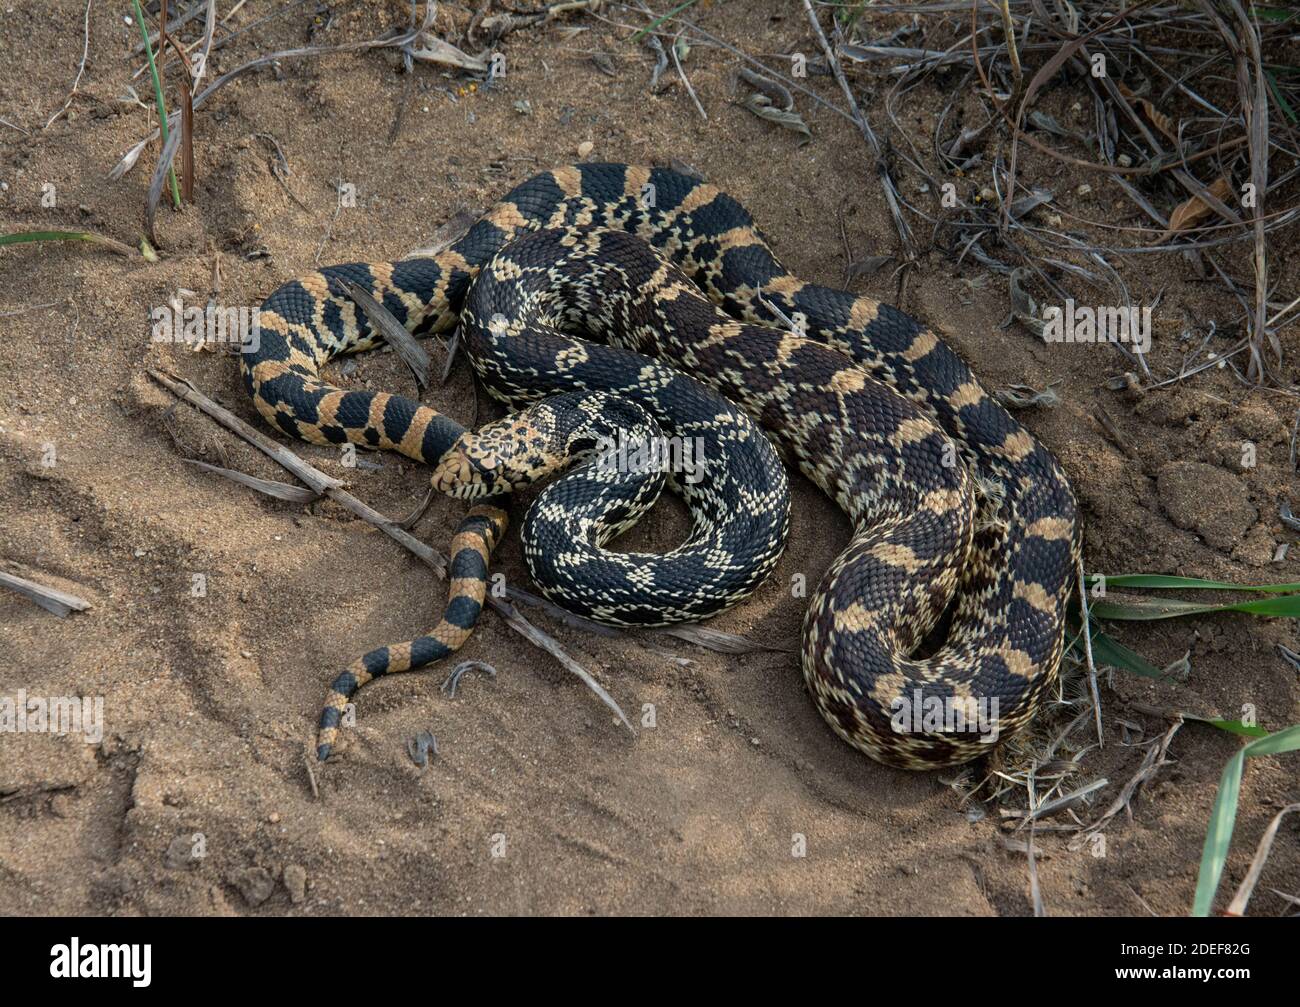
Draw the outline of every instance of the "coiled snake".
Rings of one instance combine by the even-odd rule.
[[[709,615],[744,597],[769,572],[784,542],[789,491],[764,437],[752,434],[751,416],[792,463],[841,507],[853,522],[853,537],[820,582],[805,616],[802,661],[805,680],[821,714],[843,739],[883,763],[922,770],[967,761],[1028,721],[1056,677],[1079,542],[1074,495],[1054,458],[983,391],[962,361],[928,328],[888,304],[799,280],[778,262],[743,207],[719,189],[668,169],[583,163],[539,174],[518,186],[444,252],[395,262],[336,266],[285,284],[262,305],[260,346],[241,361],[246,388],[263,417],[289,434],[317,443],[353,443],[400,452],[435,466],[434,487],[466,498],[509,490],[566,464],[552,455],[555,442],[591,456],[596,439],[624,421],[643,430],[710,436],[705,489],[673,477],[696,516],[696,529],[683,551],[621,563],[599,548],[647,506],[644,485],[621,498],[596,484],[597,516],[570,523],[568,496],[542,494],[525,521],[525,555],[544,592],[605,622],[650,623]],[[411,331],[444,331],[461,321],[471,361],[492,394],[518,405],[564,393],[474,434],[402,396],[335,388],[318,377],[328,358],[377,344],[367,320],[331,281],[338,276],[362,285]],[[475,562],[453,575],[448,615],[458,631],[371,653],[337,679],[321,722],[318,755],[328,755],[343,703],[368,678],[436,658],[461,643],[478,613],[488,553],[504,527],[504,513],[480,512]],[[941,618],[948,624],[936,651],[923,652]],[[549,520],[568,528],[569,545],[553,541]],[[602,484],[593,461],[578,476]],[[625,400],[633,412],[610,421]]]

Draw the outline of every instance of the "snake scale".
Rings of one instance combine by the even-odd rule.
[[[551,457],[558,440],[590,460],[596,437],[623,422],[676,435],[708,433],[708,477],[695,489],[677,474],[668,479],[690,504],[696,529],[680,551],[622,561],[600,547],[644,510],[657,487],[617,497],[590,461],[574,473],[598,499],[603,531],[569,513],[570,498],[544,490],[524,521],[525,557],[545,593],[598,620],[639,624],[703,617],[744,598],[774,566],[788,527],[788,488],[767,439],[851,518],[853,535],[814,591],[804,621],[802,664],[805,681],[821,715],[847,743],[888,765],[926,770],[967,761],[1029,721],[1056,679],[1064,641],[1065,610],[1080,547],[1076,504],[1068,482],[1052,455],[984,391],[960,358],[929,329],[893,306],[798,279],[780,264],[742,205],[711,185],[665,168],[586,163],[541,173],[518,185],[444,252],[392,262],[335,266],[284,284],[261,307],[259,348],[241,359],[245,386],[262,416],[288,434],[321,444],[347,442],[400,452],[434,467],[434,488],[468,498],[508,491],[572,462]],[[438,412],[400,396],[336,388],[319,377],[329,358],[379,343],[366,318],[333,281],[357,282],[413,332],[445,331],[460,323],[470,360],[491,394],[525,410],[472,434]],[[459,645],[479,611],[487,557],[505,522],[480,512],[466,539],[477,559],[453,578],[447,614],[433,637],[372,652],[337,679],[320,723],[327,755],[342,705],[365,679],[435,659]],[[568,528],[568,545],[552,543],[555,522]]]

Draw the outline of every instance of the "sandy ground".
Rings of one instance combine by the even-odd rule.
[[[0,568],[84,595],[94,608],[61,621],[13,594],[0,594],[0,683],[6,695],[104,697],[102,742],[38,733],[0,735],[0,912],[13,914],[666,913],[1028,914],[1027,857],[1004,844],[998,803],[964,800],[949,775],[883,769],[840,743],[813,711],[791,652],[726,657],[677,643],[677,662],[630,639],[607,641],[534,615],[636,718],[652,703],[656,726],[628,734],[579,682],[488,614],[462,656],[494,663],[497,677],[471,676],[453,701],[438,693],[439,669],[367,688],[344,750],[309,789],[303,754],[328,679],[359,652],[428,628],[444,586],[403,550],[334,504],[279,504],[186,464],[189,457],[281,480],[281,469],[149,381],[147,367],[170,369],[258,425],[228,355],[151,342],[148,312],[184,288],[205,304],[219,263],[222,304],[255,306],[280,283],[321,263],[400,258],[459,209],[480,208],[538,169],[574,161],[585,142],[593,160],[685,161],[747,203],[787,263],[803,277],[839,285],[846,265],[836,222],[841,206],[854,255],[896,252],[896,240],[860,136],[846,120],[801,98],[810,144],[736,106],[733,55],[698,46],[686,62],[707,122],[680,86],[649,94],[650,55],[618,31],[591,19],[513,34],[502,46],[509,72],[496,90],[454,98],[452,76],[418,67],[395,139],[388,140],[407,81],[392,51],[282,61],[226,88],[197,114],[195,206],[159,213],[160,262],[59,245],[0,252]],[[1004,280],[933,249],[912,270],[901,306],[933,323],[989,386],[1057,384],[1061,405],[1024,414],[1025,423],[1061,458],[1083,505],[1089,570],[1171,572],[1253,582],[1300,581],[1300,549],[1273,563],[1276,545],[1297,538],[1276,517],[1295,480],[1286,463],[1294,398],[1245,388],[1221,369],[1137,398],[1105,386],[1125,363],[1111,347],[1045,345],[1011,324]],[[88,67],[68,116],[41,130],[64,100],[82,54],[82,3],[8,0],[0,10],[0,116],[19,127],[0,126],[0,227],[86,226],[138,243],[153,149],[120,181],[106,172],[152,125],[151,111],[124,101],[138,35],[115,4],[93,7]],[[1269,730],[1300,720],[1300,686],[1275,645],[1300,648],[1291,622],[1213,616],[1116,629],[1116,635],[1160,667],[1191,652],[1185,681],[1103,676],[1104,749],[1087,751],[1077,785],[1108,779],[1078,820],[1095,819],[1133,773],[1167,721],[1135,706],[1239,716],[1248,703]],[[1107,829],[1105,848],[1071,849],[1071,833],[1038,832],[1043,901],[1052,915],[1186,913],[1218,775],[1239,741],[1207,726],[1188,725],[1172,741],[1171,763]],[[806,482],[796,479],[791,543],[773,579],[715,627],[780,644],[796,640],[804,604],[787,587],[798,573],[814,584],[848,536],[848,522]],[[1182,260],[1167,256],[1122,267],[1136,301],[1157,306],[1152,371],[1177,370],[1183,330],[1216,320],[1235,337],[1236,303]],[[406,5],[393,2],[274,19],[214,54],[216,73],[276,49],[370,38],[405,23]],[[816,50],[797,4],[709,6],[700,23],[750,54]],[[1224,887],[1235,886],[1269,817],[1300,797],[1293,756],[1250,764]],[[423,495],[425,471],[402,458],[373,456],[378,468],[344,468],[335,450],[290,445],[385,514],[406,515]],[[1251,911],[1276,915],[1300,888],[1300,822],[1285,821]],[[465,423],[494,414],[463,362],[425,400]],[[412,391],[410,376],[391,353],[370,353],[338,379],[350,387]],[[437,500],[414,530],[442,549],[463,505]],[[680,508],[662,507],[635,535],[638,543],[668,543],[684,529]],[[1077,183],[1054,163],[1025,155],[1024,181],[1066,191]],[[1072,209],[1097,219],[1128,205],[1098,182]],[[406,739],[426,728],[437,734],[441,754],[423,771],[407,758]],[[851,285],[891,302],[898,295],[889,267]],[[527,579],[513,535],[498,555],[507,578]],[[909,108],[927,132],[937,95],[919,92]],[[1294,290],[1297,270],[1278,252],[1279,290]],[[230,24],[246,25],[272,8],[254,0]],[[279,141],[291,174],[277,181],[270,142]],[[355,185],[356,206],[337,210],[336,184]],[[1242,469],[1242,442],[1257,445],[1258,465]],[[824,76],[809,85],[830,101],[841,97]],[[1289,360],[1300,359],[1295,330],[1282,333]]]

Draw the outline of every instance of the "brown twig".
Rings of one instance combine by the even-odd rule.
[[[21,594],[41,607],[61,618],[73,611],[83,611],[91,608],[90,603],[79,597],[11,574],[0,572],[0,585]]]

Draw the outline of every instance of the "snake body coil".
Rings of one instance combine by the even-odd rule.
[[[319,380],[319,369],[330,356],[375,345],[368,322],[330,280],[340,275],[364,287],[410,330],[446,330],[464,313],[471,358],[493,394],[519,404],[560,388],[590,389],[571,331],[617,344],[600,350],[644,353],[682,367],[755,418],[794,463],[850,515],[855,533],[812,597],[805,622],[802,669],[817,707],[840,737],[884,763],[928,769],[968,760],[1029,720],[1056,676],[1078,543],[1075,499],[1055,459],[982,390],[962,361],[930,330],[892,306],[797,279],[780,265],[739,203],[713,187],[666,169],[585,163],[540,174],[516,187],[461,239],[439,255],[386,264],[338,266],[284,285],[262,306],[260,348],[242,360],[246,386],[262,415],[288,433],[319,443],[355,443],[393,449],[440,467],[434,484],[465,468],[460,428],[445,417],[399,396],[337,389]],[[618,390],[661,421],[655,382],[621,381]],[[918,648],[946,612],[950,625],[937,652],[918,658]],[[767,524],[773,542],[784,529],[784,517]],[[761,495],[781,489],[770,477]],[[570,384],[539,376],[545,368]]]

